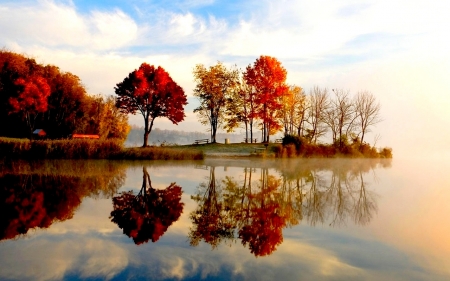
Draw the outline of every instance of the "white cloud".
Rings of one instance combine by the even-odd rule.
[[[26,6],[22,4],[14,4],[4,5],[0,10],[0,25],[4,32],[3,37],[8,39],[2,44],[15,42],[23,46],[32,46],[36,45],[54,48],[87,48],[91,50],[109,50],[122,47],[136,39],[138,32],[137,24],[127,15],[118,9],[108,12],[93,11],[89,14],[85,15],[78,13],[75,6],[57,3],[50,1],[39,1],[38,3]]]
[[[199,63],[210,65],[221,59],[226,64],[240,63],[239,67],[245,67],[262,54],[277,57],[287,69],[289,82],[302,86],[308,91],[310,86],[343,87],[354,92],[363,89],[371,90],[381,101],[385,123],[381,123],[375,131],[380,130],[386,145],[400,145],[417,133],[413,125],[406,127],[409,112],[416,112],[415,120],[428,120],[430,111],[439,122],[431,126],[419,121],[423,137],[434,134],[437,128],[447,126],[449,118],[446,111],[448,83],[444,73],[448,73],[450,41],[447,30],[450,23],[446,1],[367,0],[363,1],[253,1],[249,3],[233,3],[236,14],[213,12],[218,8],[212,0],[177,2],[171,6],[154,3],[136,6],[136,18],[118,8],[82,12],[75,2],[64,3],[47,0],[36,2],[0,3],[0,44],[14,51],[36,57],[39,62],[57,65],[63,70],[72,72],[80,77],[90,93],[114,94],[114,86],[143,62],[163,66],[191,98],[193,89],[192,68]],[[192,131],[205,129],[198,122],[194,114],[187,112],[186,121],[175,127],[163,119],[157,121],[156,127]],[[213,7],[212,12],[198,12],[198,7]],[[400,136],[394,132],[399,128],[408,129]],[[141,124],[140,116],[130,118],[137,124]],[[448,136],[441,137],[444,146]]]

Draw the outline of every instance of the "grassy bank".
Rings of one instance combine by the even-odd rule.
[[[204,158],[203,152],[198,150],[192,149],[179,148],[163,147],[138,147],[136,148],[126,148],[122,149],[119,153],[112,155],[111,159],[125,159],[148,160],[200,160]]]
[[[118,140],[91,140],[87,139],[61,140],[40,140],[32,141],[24,139],[0,138],[0,158],[13,159],[134,159],[157,160],[185,160],[190,159],[192,160],[203,159],[203,152],[198,150],[180,149],[176,149],[161,147],[133,148],[124,148],[122,142]]]
[[[354,143],[345,145],[339,150],[335,145],[315,144],[304,142],[282,144],[276,143],[269,143],[267,147],[260,143],[252,144],[241,143],[225,144],[220,143],[196,145],[155,146],[143,148],[139,147],[129,148],[123,147],[122,142],[114,140],[46,140],[32,141],[21,139],[0,138],[0,158],[17,159],[108,159],[151,160],[199,160],[205,157],[255,157],[278,158],[333,158],[337,157],[350,158],[392,158],[392,149],[388,148],[377,149],[367,144]]]

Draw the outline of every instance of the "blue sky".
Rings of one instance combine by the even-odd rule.
[[[34,57],[41,63],[52,64],[80,76],[89,93],[112,95],[114,86],[143,62],[163,66],[185,90],[190,102],[186,111],[186,120],[177,127],[162,119],[156,121],[155,127],[190,131],[205,130],[197,121],[192,111],[196,104],[192,94],[193,86],[192,70],[197,63],[211,65],[218,61],[243,68],[262,55],[274,56],[279,59],[288,72],[288,82],[303,87],[307,94],[313,86],[348,89],[353,95],[363,89],[373,93],[381,103],[383,121],[372,131],[382,136],[377,144],[391,146],[405,154],[416,146],[427,146],[432,138],[434,146],[446,147],[450,140],[450,116],[447,112],[450,105],[450,40],[448,34],[450,2],[441,0],[421,1],[394,0],[364,1],[354,0],[326,1],[217,1],[213,0],[161,1],[128,0],[124,1],[59,1],[53,0],[31,1],[0,1],[0,46]],[[142,125],[142,117],[137,115],[130,118],[132,124]]]

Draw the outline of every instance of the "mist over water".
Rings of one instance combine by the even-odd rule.
[[[449,205],[450,161],[402,159],[384,160],[356,159],[300,159],[296,160],[252,159],[210,159],[202,161],[116,161],[46,161],[34,163],[22,162],[3,163],[0,175],[0,207],[2,211],[0,253],[0,280],[76,280],[80,279],[139,280],[302,280],[447,280],[450,276],[450,246],[447,242],[450,232]]]

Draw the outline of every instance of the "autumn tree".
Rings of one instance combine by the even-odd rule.
[[[130,127],[128,123],[128,116],[118,108],[115,106],[117,98],[112,96],[105,97],[99,94],[100,95],[86,96],[83,103],[83,108],[84,116],[80,124],[76,127],[78,131],[88,134],[98,134],[101,139],[109,139],[113,138],[125,141],[127,137]]]
[[[194,69],[193,73],[196,86],[194,90],[194,94],[199,100],[200,104],[194,111],[203,125],[210,125],[211,142],[215,144],[217,130],[221,127],[224,121],[225,110],[227,102],[227,99],[238,82],[239,73],[237,69],[227,69],[220,61],[215,65],[207,68],[202,64],[198,64]]]
[[[306,118],[306,97],[304,91],[301,87],[295,85],[291,85],[288,89],[282,96],[282,106],[279,115],[280,121],[283,125],[285,135],[291,135],[298,134],[300,137],[303,130]]]
[[[260,56],[255,62],[252,67],[250,64],[246,69],[244,76],[246,82],[252,89],[256,96],[255,101],[258,106],[256,112],[257,117],[262,121],[262,142],[269,142],[269,135],[281,128],[277,118],[277,112],[281,107],[281,97],[287,89],[285,82],[287,73],[285,69],[277,59],[269,56]]]
[[[122,112],[134,114],[139,111],[144,119],[144,140],[143,147],[148,146],[148,138],[152,130],[155,119],[159,117],[164,117],[169,119],[173,124],[177,124],[185,119],[184,107],[187,103],[187,98],[182,88],[176,83],[172,79],[168,73],[160,66],[156,68],[152,65],[144,63],[137,69],[132,72],[121,82],[116,85],[115,92],[118,96],[116,101],[116,105]]]
[[[37,63],[34,59],[18,54],[4,50],[0,50],[0,119],[4,121],[3,125],[0,128],[0,135],[11,137],[28,137],[30,128],[22,111],[21,114],[11,114],[17,111],[17,106],[13,107],[10,102],[11,101],[17,105],[28,92],[24,92],[27,84],[29,89],[33,85],[36,77],[44,78],[50,89],[50,93],[45,101],[48,103],[46,110],[43,110],[44,103],[40,102],[36,106],[42,109],[38,114],[29,116],[34,118],[35,128],[43,128],[47,133],[47,137],[52,138],[66,138],[76,130],[83,126],[84,121],[88,118],[85,109],[85,103],[87,95],[86,91],[79,77],[69,72],[61,71],[58,67],[51,65],[42,65]],[[32,103],[37,102],[36,98],[26,99]]]
[[[244,124],[246,137],[246,142],[248,142],[250,132],[250,142],[253,143],[253,129],[256,117],[256,109],[255,92],[252,91],[252,88],[248,85],[242,76],[239,82],[236,87],[234,87],[229,96],[227,101],[226,112],[226,121],[225,128],[227,132],[231,132],[242,124]]]
[[[9,113],[17,113],[22,114],[30,131],[30,138],[33,131],[38,114],[43,113],[47,111],[48,103],[48,98],[50,94],[50,88],[45,78],[38,76],[32,76],[27,79],[20,78],[15,81],[17,85],[21,86],[20,92],[17,97],[12,97],[8,100],[13,110]]]
[[[43,68],[44,77],[46,78],[51,89],[51,93],[48,99],[48,110],[43,114],[42,119],[38,120],[39,127],[44,128],[49,138],[67,138],[68,136],[76,131],[83,122],[84,117],[86,116],[85,107],[84,107],[87,95],[86,91],[79,77],[69,72],[63,72],[57,66],[48,65]]]
[[[367,91],[360,91],[355,98],[354,103],[356,115],[357,125],[359,129],[359,132],[361,136],[360,141],[362,145],[366,132],[370,132],[370,127],[382,121],[380,117],[379,118],[379,113],[381,108],[380,104],[376,102],[375,96],[371,93]]]

